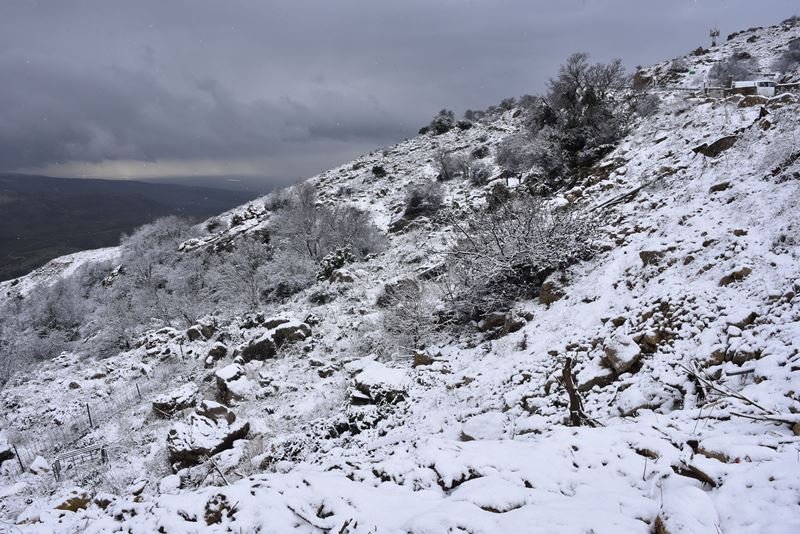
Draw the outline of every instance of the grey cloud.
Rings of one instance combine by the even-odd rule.
[[[340,0],[229,0],[225,2],[143,0],[120,2],[99,0],[0,2],[0,171],[63,162],[94,162],[108,160],[216,160],[262,158],[273,167],[308,175],[340,162],[358,150],[385,145],[411,135],[440,108],[484,108],[507,96],[540,92],[563,58],[576,50],[588,50],[597,61],[621,57],[630,68],[679,55],[707,42],[707,28],[716,25],[725,33],[750,26],[776,23],[797,11],[793,0],[564,0],[414,0],[394,1]]]

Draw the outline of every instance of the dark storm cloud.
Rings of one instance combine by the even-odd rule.
[[[576,50],[588,50],[599,61],[621,56],[629,67],[674,57],[707,42],[707,28],[716,25],[725,33],[750,26],[777,23],[795,10],[793,0],[568,0],[564,1],[480,0],[409,0],[388,2],[361,0],[261,0],[257,1],[161,0],[112,1],[108,0],[7,0],[0,7],[0,170],[110,161],[215,161],[223,172],[227,161],[264,160],[253,172],[310,174],[345,160],[368,147],[379,147],[412,134],[440,108],[484,108],[507,96],[539,92],[565,56]]]

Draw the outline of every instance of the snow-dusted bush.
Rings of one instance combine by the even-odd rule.
[[[442,204],[444,195],[442,185],[434,181],[427,181],[411,185],[406,195],[405,209],[404,214],[406,218],[414,218],[420,216],[428,216],[433,214],[438,211]]]
[[[538,197],[523,195],[512,198],[489,210],[477,210],[465,221],[452,219],[461,240],[448,253],[448,268],[447,292],[449,301],[460,314],[467,317],[477,317],[487,312],[507,308],[510,303],[534,296],[547,276],[554,271],[591,255],[595,224],[588,215],[570,207],[558,207]]]
[[[659,97],[654,94],[645,94],[635,103],[635,113],[641,117],[647,117],[655,113],[659,108],[661,103]]]
[[[428,130],[433,132],[436,136],[450,131],[455,125],[455,115],[451,110],[441,109],[428,126]]]
[[[757,61],[748,54],[744,52],[735,52],[726,58],[714,64],[708,72],[708,84],[726,87],[730,86],[733,81],[750,79],[758,70],[758,66]]]
[[[463,176],[472,185],[478,187],[487,184],[492,176],[492,166],[485,162],[478,160],[473,160],[471,161],[465,161],[463,167]]]
[[[351,206],[328,207],[317,202],[316,188],[311,184],[305,184],[297,188],[288,206],[276,213],[272,227],[272,231],[275,236],[275,247],[291,249],[300,256],[305,256],[316,262],[335,249],[350,246],[357,259],[380,249],[384,246],[384,237],[372,222],[368,213]]]
[[[457,177],[463,170],[465,162],[464,158],[444,149],[439,149],[434,155],[434,165],[438,173],[437,179],[440,181],[448,181]]]
[[[793,71],[800,69],[800,38],[791,41],[776,62],[774,68],[778,71],[785,74],[791,73]]]
[[[555,78],[550,80],[548,92],[544,98],[526,97],[524,103],[526,131],[506,138],[497,150],[497,163],[506,170],[520,176],[530,176],[538,189],[553,190],[570,184],[581,170],[591,165],[608,153],[627,130],[632,109],[631,104],[620,89],[626,85],[624,69],[619,59],[607,64],[589,64],[587,53],[578,53],[569,57]]]

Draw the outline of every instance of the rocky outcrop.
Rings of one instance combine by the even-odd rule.
[[[224,450],[231,448],[236,440],[243,439],[247,436],[250,428],[249,423],[237,420],[235,414],[226,407],[212,401],[205,400],[197,407],[196,412],[191,414],[186,422],[179,423],[169,430],[166,440],[168,456],[170,461],[176,469],[202,463],[206,459]]]

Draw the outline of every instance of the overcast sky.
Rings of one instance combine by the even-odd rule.
[[[700,45],[708,46],[708,28],[718,25],[723,35],[752,26],[775,24],[800,10],[796,0],[233,0],[0,0],[0,171],[25,170],[64,176],[127,177],[206,175],[253,175],[276,181],[310,176],[362,153],[410,137],[440,109],[482,109],[507,96],[541,92],[561,61],[572,51],[588,51],[596,61],[620,57],[629,69],[683,54]]]

